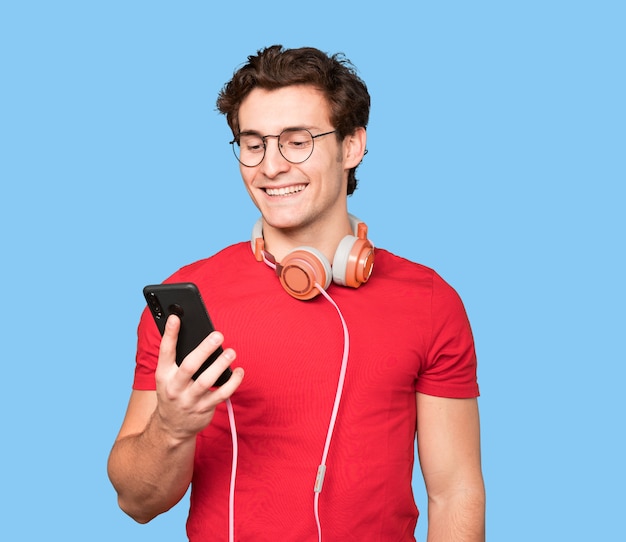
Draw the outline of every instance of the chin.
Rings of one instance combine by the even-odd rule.
[[[302,213],[285,213],[268,211],[270,212],[262,213],[265,222],[273,228],[286,230],[301,227],[304,223]]]

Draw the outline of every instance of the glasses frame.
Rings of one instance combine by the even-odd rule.
[[[293,128],[287,128],[283,130],[277,135],[269,135],[261,136],[255,132],[239,132],[232,141],[229,142],[235,156],[239,163],[245,167],[256,167],[262,163],[265,157],[267,148],[267,138],[276,138],[279,152],[286,161],[292,164],[300,164],[308,160],[313,153],[315,145],[315,139],[324,136],[332,134],[337,132],[337,129],[319,134],[313,135],[307,128],[301,128],[295,127]],[[311,150],[307,157],[302,160],[294,161],[287,158],[283,153],[279,142],[282,135],[287,132],[295,132],[297,131],[304,131],[308,132],[312,139]],[[235,144],[239,145],[241,135],[258,135],[263,143],[263,153],[259,161],[253,165],[243,163],[237,154]]]

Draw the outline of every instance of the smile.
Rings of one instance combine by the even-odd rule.
[[[265,191],[269,196],[288,196],[300,192],[306,188],[306,185],[302,184],[303,185],[297,185],[288,187],[278,188],[266,188]]]

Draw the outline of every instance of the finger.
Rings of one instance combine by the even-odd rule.
[[[176,348],[179,330],[180,330],[180,319],[175,315],[170,315],[167,320],[159,349],[159,353],[158,366],[164,369],[170,368],[176,364]]]
[[[231,397],[241,384],[244,377],[244,370],[241,366],[234,369],[232,374],[228,381],[218,388],[214,388],[211,393],[211,399],[218,403],[220,403]]]
[[[226,348],[218,358],[206,369],[200,374],[196,380],[196,384],[200,386],[204,389],[214,387],[216,382],[225,371],[230,368],[231,363],[236,359],[236,352],[231,348]]]
[[[213,331],[191,352],[185,357],[179,367],[179,378],[189,381],[193,377],[207,359],[214,354],[217,349],[222,345],[224,338],[222,334],[217,331]]]

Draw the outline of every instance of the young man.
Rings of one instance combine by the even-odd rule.
[[[275,45],[253,55],[219,94],[218,109],[225,114],[234,136],[233,146],[247,191],[262,215],[251,239],[179,270],[167,282],[196,282],[217,328],[178,368],[174,359],[180,320],[170,316],[162,340],[147,310],[140,321],[135,380],[126,416],[109,458],[109,474],[124,512],[143,523],[174,506],[192,485],[187,532],[190,540],[293,541],[413,541],[418,513],[411,488],[416,434],[420,463],[428,494],[428,542],[484,541],[484,488],[481,474],[475,352],[470,327],[460,298],[434,271],[371,246],[361,222],[347,213],[347,197],[356,187],[355,172],[365,153],[369,103],[368,91],[347,60],[309,48],[287,50]],[[224,342],[224,354],[195,381],[191,378],[203,361]],[[216,389],[212,384],[237,357],[238,366],[227,383]],[[236,444],[238,467],[234,473],[230,464]],[[236,423],[235,442],[227,412]]]

